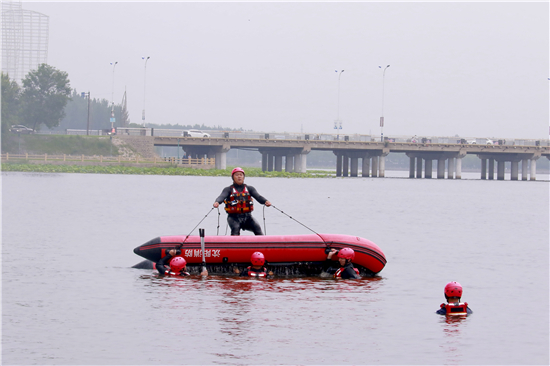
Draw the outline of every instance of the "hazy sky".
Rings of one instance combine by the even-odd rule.
[[[332,133],[338,114],[343,123],[341,132],[380,135],[379,120],[383,110],[385,118],[384,136],[410,135],[515,138],[549,138],[549,6],[547,2],[459,2],[272,2],[200,2],[23,2],[23,8],[40,12],[50,17],[48,63],[68,73],[73,89],[91,92],[92,97],[111,100],[114,80],[114,101],[119,104],[126,89],[131,123],[140,123],[145,102],[146,122],[217,125],[261,131]],[[389,64],[385,77],[384,106],[382,68]],[[144,56],[150,58],[145,69]]]

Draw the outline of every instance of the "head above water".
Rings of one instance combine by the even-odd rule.
[[[186,265],[186,260],[182,257],[176,257],[172,258],[169,265],[171,270],[174,272],[179,272],[185,269]]]
[[[462,298],[463,289],[459,282],[453,281],[448,283],[447,283],[444,289],[444,294],[447,301],[451,298],[457,298],[460,300],[461,296]]]
[[[260,266],[264,265],[265,261],[265,257],[264,257],[263,253],[259,252],[254,252],[251,257],[251,261],[252,265],[256,266]]]

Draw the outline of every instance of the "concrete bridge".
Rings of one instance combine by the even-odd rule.
[[[461,179],[462,158],[469,154],[477,155],[481,160],[481,179],[495,179],[495,164],[496,166],[496,179],[504,181],[505,164],[510,162],[511,180],[532,180],[536,180],[536,160],[542,157],[550,158],[549,140],[537,141],[522,140],[521,144],[499,140],[496,144],[467,144],[465,139],[445,138],[446,142],[438,140],[423,138],[418,142],[401,142],[394,139],[388,139],[383,142],[375,141],[368,136],[360,135],[349,136],[319,135],[297,134],[291,135],[261,134],[255,137],[246,137],[230,136],[228,132],[218,137],[159,136],[156,129],[154,134],[151,128],[151,138],[155,146],[179,146],[192,158],[202,157],[215,158],[216,169],[226,169],[226,153],[231,149],[246,149],[259,151],[262,156],[262,171],[281,171],[294,172],[306,172],[307,162],[307,154],[313,150],[332,151],[336,156],[336,176],[357,177],[361,163],[361,177],[385,177],[385,157],[390,153],[405,153],[410,159],[409,178],[432,178],[433,165],[435,160],[438,179]]]

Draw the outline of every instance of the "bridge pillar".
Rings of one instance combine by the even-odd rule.
[[[432,159],[428,158],[429,159],[425,159],[425,175],[424,173],[425,178],[427,178],[431,179],[432,177],[432,173],[433,169],[432,164]]]
[[[495,159],[492,158],[488,160],[489,162],[489,179],[494,180],[495,178]]]
[[[261,153],[262,157],[262,171],[267,171],[268,167],[268,154],[267,152],[263,152]]]
[[[379,155],[379,177],[385,177],[385,155],[381,155],[380,157]]]
[[[422,173],[423,161],[422,157],[417,157],[416,160],[416,178],[422,178]]]
[[[367,154],[362,157],[362,177],[368,177],[370,176],[369,172],[370,166],[370,156]]]
[[[345,177],[347,177],[349,172],[349,158],[348,156],[344,151],[343,156],[343,172],[342,176]]]
[[[487,159],[483,158],[481,158],[481,179],[484,180],[486,179],[486,174],[487,166],[486,168],[487,163]]]
[[[267,153],[268,158],[267,161],[267,170],[269,171],[273,171],[273,154],[271,153]]]
[[[437,179],[444,179],[445,177],[445,160],[447,160],[442,157],[439,157],[437,161],[438,162],[437,169]]]
[[[530,180],[534,181],[535,179],[536,181],[536,162],[537,158],[532,158],[530,162],[531,163],[530,168]]]
[[[522,180],[527,180],[528,178],[528,159],[523,159],[522,162]]]
[[[336,175],[337,177],[341,177],[342,175],[342,153],[340,152],[334,152],[334,153],[336,156]]]
[[[283,156],[281,155],[275,155],[275,165],[274,170],[280,172],[282,171],[282,162]]]
[[[307,154],[312,150],[305,150],[300,154],[301,156],[301,172],[303,173],[307,173]]]
[[[450,179],[454,179],[455,167],[455,158],[451,157],[449,157],[448,160],[448,167],[447,172],[448,170],[447,178]]]
[[[372,177],[378,177],[378,167],[379,157],[377,156],[373,156],[372,159]]]
[[[457,179],[461,179],[461,171],[462,159],[461,157],[457,157],[456,160],[456,173],[455,178]]]
[[[505,161],[503,160],[498,160],[497,163],[497,180],[504,180],[505,174]]]
[[[301,153],[300,155],[299,153],[294,155],[294,172],[299,173],[301,173]]]
[[[515,160],[516,161],[511,161],[511,180],[518,180],[518,179],[519,161]]]
[[[285,158],[285,171],[288,172],[294,172],[294,156],[290,154],[287,154]]]
[[[357,177],[358,175],[358,157],[354,156],[351,157],[350,172],[350,176],[353,177]]]
[[[445,161],[446,159],[442,157],[439,157],[437,160],[437,179],[445,179]]]
[[[215,169],[226,169],[227,165],[226,164],[226,152],[216,152],[215,157]]]
[[[226,157],[227,153],[230,149],[230,145],[224,145],[222,146],[217,148],[213,148],[212,151],[214,153],[215,161],[215,169],[225,169],[227,168],[226,161]]]
[[[410,159],[409,168],[409,178],[414,178],[415,176],[415,162],[416,158],[414,156],[410,156],[409,159]]]

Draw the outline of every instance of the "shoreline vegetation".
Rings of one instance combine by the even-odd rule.
[[[229,167],[225,170],[215,169],[202,169],[178,167],[171,166],[167,167],[138,167],[118,165],[103,166],[101,165],[65,165],[16,163],[2,162],[0,171],[5,172],[24,172],[47,173],[73,173],[96,174],[123,174],[146,175],[202,176],[219,176],[226,177],[231,175],[231,172],[234,167]],[[295,173],[271,171],[262,171],[261,168],[248,167],[244,167],[247,177],[273,177],[296,178],[329,178],[335,176],[335,171],[317,170],[310,170],[306,173]]]

